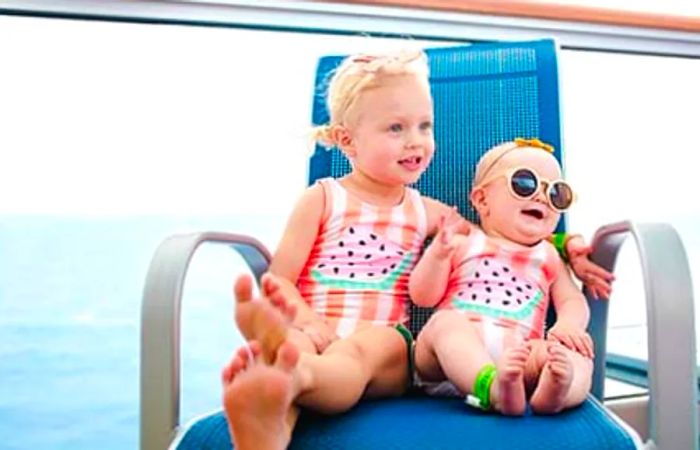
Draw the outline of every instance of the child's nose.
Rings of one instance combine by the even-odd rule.
[[[412,129],[406,136],[406,142],[405,144],[407,148],[412,148],[420,146],[425,145],[427,141],[430,137],[425,135],[427,134],[418,129]]]
[[[547,201],[548,183],[543,181],[541,181],[536,194],[535,199],[544,203],[547,203]]]
[[[421,143],[421,137],[418,132],[412,131],[408,133],[407,132],[406,140],[405,144],[407,148],[413,148],[417,146]]]

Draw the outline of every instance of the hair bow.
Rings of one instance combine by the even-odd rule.
[[[515,144],[519,147],[533,147],[542,149],[550,153],[554,153],[554,148],[551,144],[547,144],[536,138],[529,139],[521,138],[515,138],[514,140]]]

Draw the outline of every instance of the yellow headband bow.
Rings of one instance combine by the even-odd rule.
[[[550,153],[554,153],[554,146],[547,144],[536,138],[531,139],[519,138],[515,138],[514,141],[517,147],[533,147],[542,149]]]

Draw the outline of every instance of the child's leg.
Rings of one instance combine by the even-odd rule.
[[[569,349],[559,343],[538,340],[532,342],[535,367],[540,367],[540,372],[539,380],[530,401],[533,411],[540,414],[553,414],[580,404],[584,401],[590,389],[592,380],[593,361]]]
[[[232,439],[236,449],[253,449],[274,450],[287,448],[299,412],[292,402],[326,413],[337,413],[347,410],[356,404],[363,395],[370,397],[398,395],[404,392],[408,379],[406,345],[398,331],[388,327],[371,327],[349,338],[335,341],[323,355],[300,354],[290,342],[283,343],[279,348],[275,363],[271,365],[260,363],[250,365],[244,352],[240,351],[224,370],[224,406]]]
[[[479,335],[465,315],[450,311],[436,311],[427,322],[419,334],[416,341],[415,356],[416,369],[419,376],[426,381],[441,381],[448,379],[463,393],[471,393],[477,374],[482,367],[493,362]]]
[[[355,404],[364,393],[370,396],[398,395],[404,391],[408,382],[408,351],[406,342],[397,330],[390,327],[368,326],[348,337],[332,342],[320,356],[316,354],[315,347],[306,335],[289,326],[293,318],[294,312],[274,277],[265,275],[262,281],[264,299],[252,300],[252,282],[249,276],[239,277],[234,288],[236,299],[236,322],[246,339],[260,341],[263,355],[267,352],[273,355],[282,342],[289,342],[303,352],[297,370],[300,374],[297,394],[300,398],[296,403],[326,412],[337,412],[346,410]],[[272,362],[272,357],[265,357],[268,362]]]
[[[253,299],[252,280],[249,276],[241,276],[236,280],[234,291],[236,303],[235,312],[236,322],[242,334],[255,344],[251,346],[262,361],[252,365],[248,364],[243,351],[239,351],[224,369],[222,377],[224,381],[224,407],[232,439],[236,449],[259,448],[269,449],[286,448],[300,411],[291,403],[302,384],[300,372],[297,367],[300,350],[316,351],[310,340],[305,342],[303,333],[294,334],[289,326],[296,312],[284,299],[274,277],[264,277],[262,285],[263,299]],[[283,361],[275,361],[281,355],[297,355],[293,358],[288,357]],[[252,366],[245,374],[240,373],[243,367]],[[266,426],[255,426],[255,422]],[[279,423],[285,424],[280,429]]]
[[[303,382],[294,403],[325,413],[336,413],[345,411],[353,406],[363,397],[380,397],[401,395],[405,390],[409,382],[407,344],[402,336],[395,328],[387,327],[371,326],[358,331],[349,337],[334,341],[321,355],[303,354],[299,366]]]
[[[291,385],[289,389],[290,397],[295,403],[328,413],[344,411],[353,406],[363,395],[372,396],[398,395],[404,392],[408,379],[408,351],[406,343],[398,331],[389,327],[374,327],[370,326],[345,339],[336,340],[320,355],[313,353],[302,353],[297,364],[284,372]],[[267,289],[268,301],[253,301],[250,280],[239,279],[236,284],[236,320],[244,335],[261,341],[261,355],[266,351],[262,343],[267,343],[269,352],[277,352],[263,359],[268,362],[265,367],[276,367],[278,363],[272,363],[283,348],[298,349],[290,337],[288,324],[293,316],[279,290]],[[258,397],[243,395],[241,402],[231,404],[226,410],[227,418],[230,424],[245,424],[259,418],[265,422],[277,422],[280,410],[284,410],[289,430],[293,429],[298,413],[294,404],[289,404],[284,396]],[[239,426],[231,426],[234,441],[253,442],[260,428]],[[270,370],[256,369],[240,381],[242,386],[260,386],[261,382],[256,379],[268,380]],[[275,442],[288,443],[290,433],[286,433]],[[278,399],[278,408],[271,408],[269,402]],[[263,443],[270,436],[259,436]],[[241,433],[240,439],[235,433]]]
[[[274,365],[267,365],[253,361],[261,355],[260,345],[252,340],[249,347],[240,349],[222,372],[223,394],[223,403],[229,425],[229,431],[236,450],[258,449],[267,450],[278,450],[286,448],[291,436],[292,427],[296,417],[289,423],[294,380],[293,371],[300,353],[292,346],[286,343],[279,347]]]
[[[474,384],[480,371],[489,364],[493,364],[492,358],[487,351],[482,338],[474,326],[465,315],[454,311],[438,311],[432,316],[419,335],[416,344],[416,366],[419,376],[427,381],[440,381],[447,378],[463,393],[473,394]],[[496,365],[496,378],[490,388],[490,400],[496,410],[509,415],[523,414],[526,406],[523,376],[524,366],[529,354],[529,346],[523,345],[504,350]]]

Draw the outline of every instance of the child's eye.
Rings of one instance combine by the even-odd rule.
[[[402,125],[397,123],[389,126],[389,131],[394,132],[401,132],[403,129]]]
[[[433,123],[430,121],[425,121],[420,124],[420,129],[423,130],[431,130],[433,127]]]

